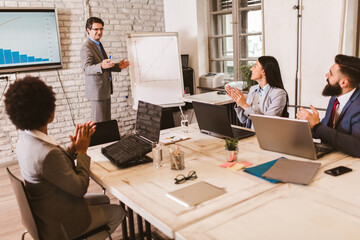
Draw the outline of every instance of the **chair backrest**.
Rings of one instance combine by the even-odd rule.
[[[23,224],[32,237],[32,238],[36,240],[39,239],[38,231],[37,228],[28,199],[24,183],[19,179],[12,174],[8,168],[7,167],[7,171],[14,191],[20,210]]]
[[[289,118],[288,105],[288,95],[286,95],[286,104],[282,112],[281,118],[282,117]]]
[[[109,120],[111,121],[107,121],[95,123],[96,127],[96,131],[95,132],[91,137],[90,142],[90,146],[93,146],[101,144],[115,141],[120,140],[120,135],[117,123],[117,120]]]

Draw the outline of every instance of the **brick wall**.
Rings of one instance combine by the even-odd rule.
[[[165,31],[164,20],[163,0],[28,0],[22,1],[8,0],[0,2],[0,7],[55,7],[58,12],[59,28],[61,41],[63,68],[58,70],[19,73],[12,76],[10,83],[16,78],[21,78],[27,75],[38,76],[48,84],[52,86],[56,94],[56,110],[54,122],[49,125],[49,133],[64,147],[69,144],[68,135],[73,133],[74,129],[73,121],[80,124],[91,119],[91,107],[84,95],[84,75],[81,68],[80,57],[80,49],[87,36],[84,28],[87,17],[94,16],[102,18],[105,24],[102,42],[108,54],[111,54],[115,62],[127,57],[126,34],[137,32],[158,32]],[[117,119],[119,126],[122,135],[134,127],[136,113],[132,109],[131,103],[127,103],[127,96],[131,95],[129,72],[126,70],[119,73],[112,74],[114,81],[114,93],[111,98],[112,103],[112,119]],[[19,134],[4,112],[3,98],[0,104],[0,165],[7,165],[17,160],[14,152]],[[0,95],[6,86],[4,81],[0,81]],[[61,88],[61,82],[65,91]]]

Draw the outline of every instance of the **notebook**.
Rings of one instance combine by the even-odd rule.
[[[253,167],[249,167],[244,169],[244,172],[246,172],[255,176],[263,179],[272,183],[276,183],[280,181],[278,180],[271,179],[267,179],[261,176],[272,167],[280,158],[267,162],[263,163]]]
[[[312,159],[318,159],[334,150],[325,144],[315,143],[313,141],[311,129],[308,121],[304,120],[286,118],[261,115],[251,115],[250,117],[253,123],[258,142],[261,148],[267,150],[284,153],[287,154]]]
[[[273,166],[261,176],[265,178],[278,180],[282,182],[308,185],[311,182],[321,165],[320,163],[301,161],[285,159],[286,158],[280,158]]]
[[[234,138],[241,139],[249,137],[255,135],[253,131],[231,127],[229,116],[226,106],[222,105],[216,105],[204,103],[200,102],[192,101],[193,106],[199,127],[202,133],[221,138]]]
[[[187,207],[195,206],[203,202],[224,194],[226,192],[225,189],[217,187],[209,183],[202,181],[197,183],[196,183],[180,189],[167,193],[166,196]]]
[[[95,132],[91,137],[89,146],[93,146],[101,144],[115,141],[120,140],[120,136],[118,127],[117,120],[109,120],[111,121],[107,121],[95,123],[96,127],[96,131]]]
[[[102,153],[113,163],[120,168],[125,168],[145,163],[153,161],[153,160],[145,155],[152,150],[152,142],[159,142],[160,129],[161,123],[162,107],[154,104],[139,101],[138,106],[135,133],[129,136],[123,138],[117,142],[110,145],[101,149]]]

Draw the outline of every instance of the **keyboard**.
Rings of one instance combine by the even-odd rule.
[[[314,142],[315,151],[316,151],[317,158],[320,158],[329,153],[335,150],[331,147],[322,143],[318,143]]]
[[[133,136],[126,137],[111,145],[101,149],[102,153],[111,161],[116,165],[121,168],[127,167],[144,163],[146,163],[141,161],[143,158],[146,159],[146,154],[152,150],[151,145],[143,140],[139,136],[131,135]],[[146,162],[150,162],[148,158],[147,161]],[[151,162],[151,157],[150,160]]]
[[[255,135],[255,132],[243,129],[237,128],[232,127],[232,130],[234,138],[241,139],[249,137]]]

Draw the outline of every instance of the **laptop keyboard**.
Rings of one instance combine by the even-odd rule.
[[[131,136],[122,139],[116,143],[110,148],[102,148],[102,153],[107,157],[115,164],[119,167],[128,167],[126,163],[135,162],[137,163],[132,165],[137,165],[142,163],[139,162],[141,158],[151,151],[151,145],[135,136]],[[151,162],[151,157],[150,160]]]
[[[255,132],[242,129],[236,128],[232,128],[233,136],[236,138],[241,139],[249,137],[255,135]]]
[[[315,141],[314,145],[317,157],[318,158],[320,158],[329,153],[333,151],[334,149],[327,145],[320,143],[316,143]]]

